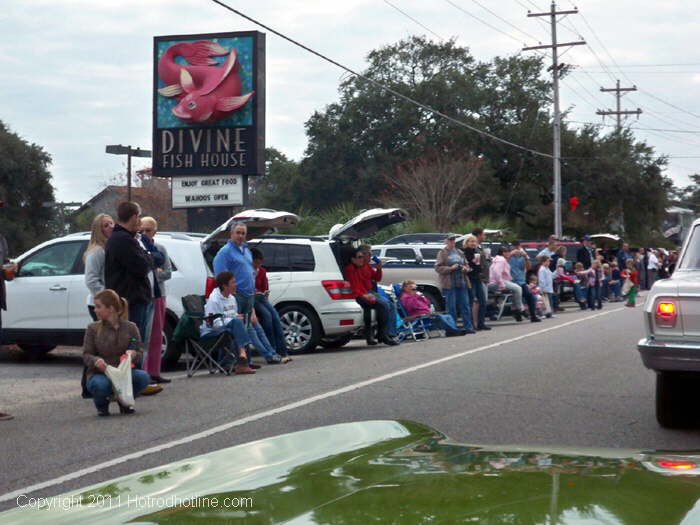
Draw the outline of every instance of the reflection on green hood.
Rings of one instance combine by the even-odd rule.
[[[648,525],[700,523],[700,453],[659,453],[615,450],[519,449],[515,447],[489,447],[451,443],[433,429],[413,422],[373,421],[329,426],[270,438],[202,455],[48,499],[41,509],[27,499],[17,501],[22,507],[0,514],[0,523],[50,523],[54,525],[94,522],[178,524],[243,522],[253,524],[288,523],[351,524],[385,523],[562,524],[613,524]]]

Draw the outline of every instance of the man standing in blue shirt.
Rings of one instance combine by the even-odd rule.
[[[238,313],[249,315],[253,310],[255,294],[255,271],[253,267],[252,254],[246,241],[247,227],[244,222],[234,222],[230,228],[230,240],[218,251],[213,262],[215,276],[224,271],[232,272],[236,280],[236,299],[238,306]]]

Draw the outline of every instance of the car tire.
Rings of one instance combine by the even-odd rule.
[[[161,364],[161,368],[164,370],[172,370],[176,368],[182,352],[182,346],[175,344],[172,340],[175,324],[172,320],[167,317],[163,329],[163,333],[165,341],[165,345],[162,351]]]
[[[290,304],[281,307],[278,312],[290,352],[297,353],[309,352],[315,350],[322,338],[322,327],[319,319],[313,310],[304,305]]]
[[[18,344],[18,347],[26,353],[30,355],[36,356],[40,356],[45,354],[55,349],[57,345],[47,345],[25,344]]]
[[[697,410],[693,403],[697,382],[692,378],[678,374],[666,372],[658,372],[656,380],[656,417],[660,426],[671,429],[676,428],[686,428],[697,423]]]
[[[325,337],[320,340],[319,344],[324,348],[329,349],[333,349],[342,347],[349,343],[353,336],[352,332],[351,334],[347,334],[335,337]]]
[[[435,312],[440,312],[444,311],[443,301],[434,292],[426,290],[422,292],[423,294],[431,303],[434,306]]]

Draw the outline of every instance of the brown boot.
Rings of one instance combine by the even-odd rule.
[[[250,368],[247,363],[240,363],[242,364],[237,364],[234,369],[234,374],[238,375],[245,374],[254,374],[256,373],[254,369]]]

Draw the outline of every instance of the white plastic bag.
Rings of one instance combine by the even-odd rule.
[[[113,386],[114,393],[117,397],[119,401],[123,406],[134,407],[135,403],[133,393],[132,379],[131,356],[127,353],[127,357],[121,361],[119,367],[115,367],[108,365],[106,369],[105,374],[110,380]]]

